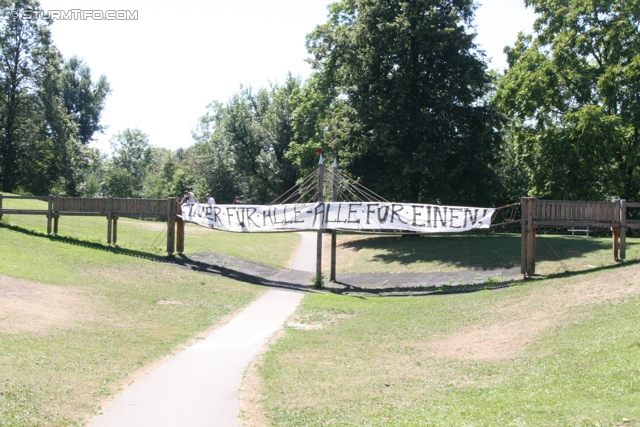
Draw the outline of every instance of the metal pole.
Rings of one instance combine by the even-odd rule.
[[[337,231],[332,229],[331,234],[331,262],[330,281],[336,282],[336,251]],[[336,203],[337,199],[338,185],[337,176],[338,168],[337,163],[337,159],[334,157],[333,166],[332,193],[331,201]]]
[[[323,205],[323,213],[322,218],[320,222],[320,226],[317,233],[317,248],[316,271],[316,285],[319,286],[322,284],[322,248],[323,238],[324,216],[324,200],[323,191],[324,169],[323,158],[321,153],[318,166],[318,199],[317,201]]]

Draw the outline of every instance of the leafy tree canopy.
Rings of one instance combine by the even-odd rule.
[[[472,0],[343,0],[330,6],[328,22],[317,27],[308,37],[307,42],[318,90],[336,94],[329,105],[320,98],[317,103],[323,115],[323,145],[337,153],[343,167],[369,187],[387,198],[400,201],[471,204],[487,203],[496,149],[499,143],[498,117],[484,99],[491,81],[483,61],[483,55],[476,47],[471,26],[475,8]]]
[[[106,167],[105,176],[105,183],[108,189],[108,194],[117,197],[142,197],[144,194],[144,183],[150,168],[153,162],[153,147],[149,144],[149,140],[148,136],[138,129],[125,129],[114,136],[110,141],[112,150],[112,159]]]
[[[96,82],[92,81],[90,68],[79,58],[74,56],[65,62],[62,74],[64,105],[78,126],[78,135],[82,143],[86,144],[93,140],[94,132],[104,132],[104,126],[100,125],[100,117],[105,105],[106,98],[111,90],[105,75],[101,75]]]
[[[63,57],[52,43],[50,31],[51,20],[45,17],[28,17],[24,11],[41,9],[37,0],[0,0],[0,14],[3,18],[0,22],[0,184],[3,191],[14,191],[38,194],[54,193],[75,196],[88,187],[83,184],[96,153],[81,143],[89,141],[94,131],[101,129],[98,123],[99,115],[108,87],[104,78],[95,86],[90,83],[89,68],[73,58],[63,72]],[[88,107],[78,100],[74,101],[82,114],[76,117],[75,112],[68,109],[64,101],[82,93],[83,84],[93,90],[93,111],[89,120],[92,131],[86,130],[85,115]],[[69,77],[73,66],[77,72],[77,87],[70,90]]]
[[[640,143],[637,138],[640,122],[640,3],[621,0],[525,0],[526,5],[532,7],[539,16],[534,26],[535,34],[531,36],[520,35],[515,45],[507,48],[509,68],[499,85],[495,98],[496,105],[509,117],[509,131],[518,162],[531,185],[530,193],[538,197],[591,200],[618,197],[640,199]]]

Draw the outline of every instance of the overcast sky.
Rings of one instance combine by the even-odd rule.
[[[305,79],[311,73],[306,58],[305,37],[315,26],[326,21],[328,0],[189,0],[181,2],[129,0],[41,0],[42,10],[117,10],[137,12],[137,20],[98,20],[94,19],[58,20],[52,25],[53,41],[66,58],[76,54],[90,66],[94,79],[103,74],[107,76],[113,91],[108,98],[101,122],[109,129],[92,144],[108,152],[111,135],[128,127],[137,128],[149,135],[151,144],[172,149],[192,145],[191,131],[206,110],[206,105],[215,100],[225,102],[242,86],[256,88],[269,86],[269,82],[282,82],[288,72]],[[530,33],[534,18],[532,11],[524,7],[522,0],[484,0],[476,15],[477,41],[492,60],[491,68],[505,69],[504,46],[513,44],[519,31]]]

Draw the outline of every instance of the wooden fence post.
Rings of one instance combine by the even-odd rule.
[[[527,198],[523,197],[521,200],[520,209],[521,207],[521,274],[526,276],[527,272],[527,215]]]
[[[1,221],[3,217],[2,208],[2,202],[3,196],[0,192],[0,221]]]
[[[530,277],[535,274],[535,260],[536,252],[535,254],[536,242],[536,232],[535,228],[533,224],[534,206],[535,198],[527,198],[527,242],[528,246],[527,251],[527,275]]]
[[[185,229],[185,223],[184,221],[181,217],[176,219],[177,231],[177,247],[176,249],[179,254],[182,254],[184,251]]]
[[[533,224],[534,205],[535,199],[526,197],[521,199],[521,273],[526,277],[532,277],[535,273],[535,262],[536,230]]]
[[[620,259],[623,260],[626,258],[626,204],[626,200],[622,199],[620,202],[620,221],[621,225],[620,230]]]
[[[52,204],[53,198],[52,194],[49,194],[48,199],[48,203],[47,224],[47,234],[51,234],[52,230]]]
[[[618,251],[619,253],[619,246],[618,242],[619,238],[619,228],[617,227],[612,227],[612,234],[613,242],[612,246],[614,262],[619,260]]]
[[[113,198],[109,196],[107,207],[107,217],[108,223],[107,238],[107,242],[109,246],[111,245],[112,233],[112,223],[111,219],[113,206]]]
[[[113,216],[112,219],[112,224],[113,222],[112,229],[113,241],[113,245],[116,246],[117,242],[117,224],[118,218],[117,216]]]
[[[175,199],[170,197],[168,200],[168,207],[167,230],[167,251],[170,256],[175,252],[175,229],[176,224],[175,220],[176,210],[176,203]]]
[[[54,225],[53,230],[55,235],[58,235],[59,219],[59,215],[54,215]]]
[[[535,226],[532,226],[531,249],[532,253],[531,260],[532,258],[531,265],[532,263],[531,271],[531,275],[535,275],[536,263],[536,246],[537,226],[533,225]]]
[[[336,282],[336,256],[337,234],[337,230],[331,230],[331,260],[330,281]],[[337,201],[338,183],[337,178],[338,168],[337,164],[337,160],[334,156],[333,168],[332,187],[332,195],[331,199],[333,203]]]

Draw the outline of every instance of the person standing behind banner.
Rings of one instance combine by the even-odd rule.
[[[197,198],[196,198],[194,193],[190,191],[186,190],[185,190],[183,199],[181,200],[180,204],[191,204],[198,203]]]
[[[241,198],[240,196],[236,196],[234,202],[234,204],[244,204],[244,202]]]
[[[213,207],[215,205],[215,201],[213,197],[208,193],[205,196],[205,198],[209,206],[209,207]]]

